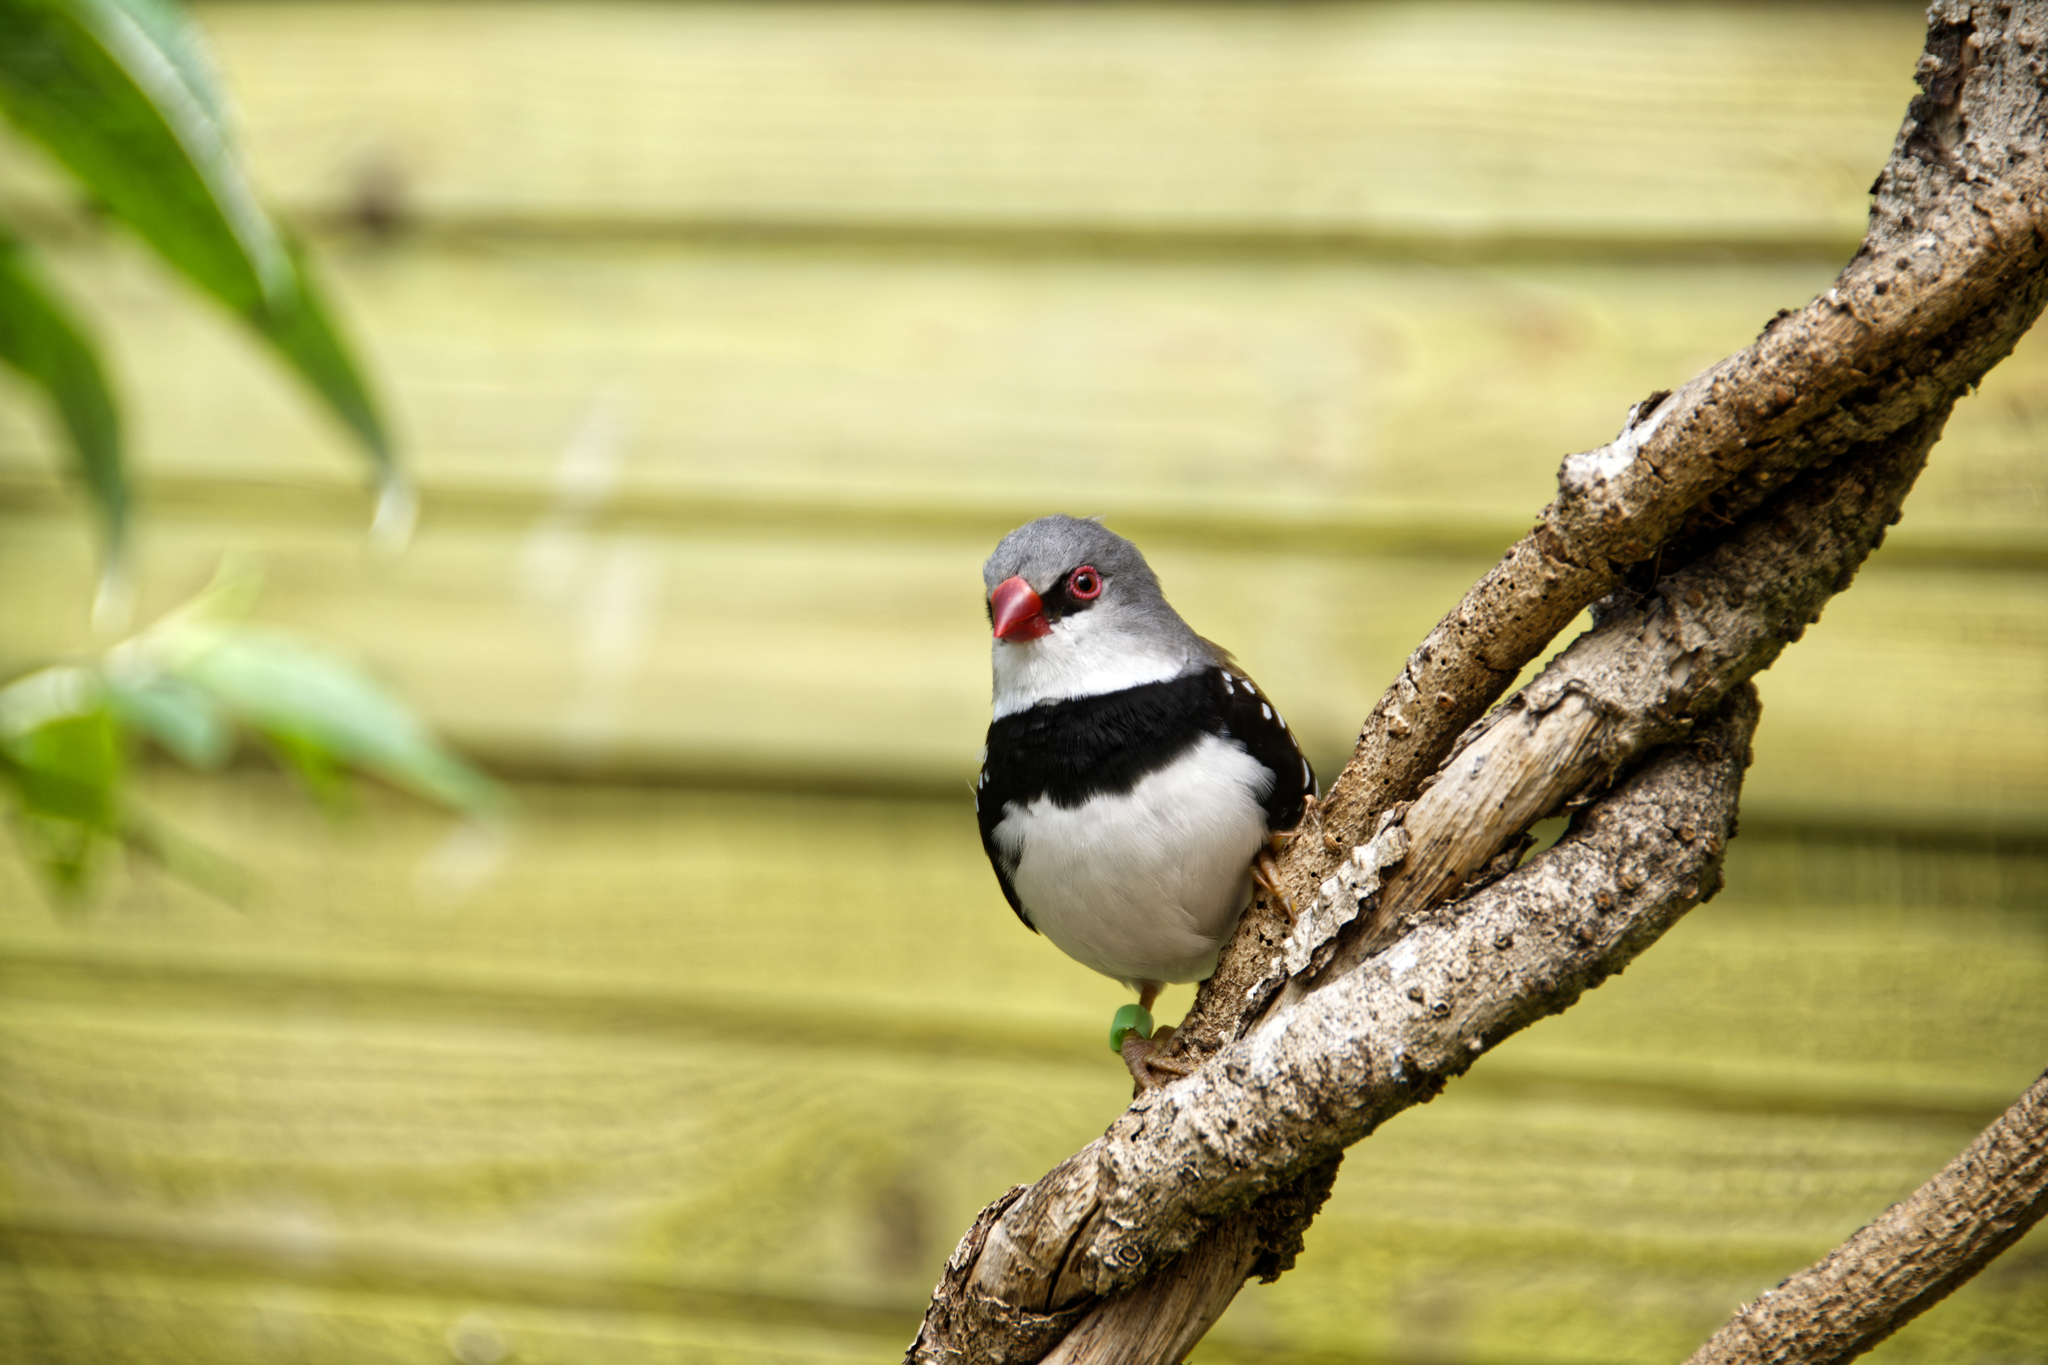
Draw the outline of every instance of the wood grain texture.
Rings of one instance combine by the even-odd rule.
[[[1330,784],[1324,812],[1339,833],[1332,850],[1364,840],[1384,809],[1415,796],[1453,744],[1580,609],[1637,576],[1704,554],[1742,517],[1772,502],[1802,470],[1877,449],[1926,423],[1937,434],[1955,402],[2010,353],[2048,301],[2048,256],[2040,227],[2048,215],[2048,176],[2037,170],[2042,86],[2031,10],[1973,11],[1929,10],[1927,48],[1914,72],[1920,86],[1877,181],[1866,237],[1833,286],[1801,309],[1783,309],[1754,342],[1670,391],[1659,390],[1636,404],[1613,442],[1566,457],[1539,526],[1511,548],[1420,643],[1362,728],[1352,760]],[[1337,860],[1315,841],[1297,841],[1282,865],[1281,880],[1292,895],[1304,898]]]
[[[289,208],[344,213],[382,196],[400,216],[552,222],[862,223],[1245,233],[1365,233],[1434,238],[1574,235],[1780,242],[1853,240],[1920,35],[1910,6],[1785,5],[1754,12],[1701,3],[1621,11],[1599,4],[1369,4],[1281,10],[1258,6],[1114,6],[1055,12],[1008,6],[506,4],[502,5],[212,4],[200,6],[246,116],[259,181]]]
[[[149,471],[144,611],[170,605],[239,545],[268,564],[267,618],[351,643],[474,749],[519,771],[635,777],[641,787],[527,786],[509,843],[471,840],[374,792],[335,830],[255,771],[212,785],[149,773],[156,807],[259,874],[245,912],[135,867],[84,917],[60,918],[0,851],[0,1358],[55,1362],[830,1361],[893,1355],[957,1227],[1110,1121],[1125,1087],[1097,1035],[1119,994],[1015,928],[975,850],[964,796],[987,687],[973,569],[999,532],[1041,510],[1104,511],[1142,542],[1197,625],[1236,649],[1332,756],[1442,607],[1552,490],[1558,454],[1606,439],[1632,401],[1699,370],[1826,285],[1859,225],[1921,27],[1915,7],[611,5],[210,5],[265,187],[324,243],[329,278],[393,395],[427,493],[422,538],[398,565],[364,564],[353,458],[239,336],[69,210],[48,176],[0,145],[0,187],[112,347]],[[2048,614],[2038,580],[2048,348],[2029,341],[1959,411],[1906,525],[1810,639],[1772,670],[1752,799],[1841,831],[1873,816],[1950,842],[1737,843],[1729,892],[1638,965],[1355,1153],[1295,1272],[1239,1298],[1196,1360],[1662,1362],[1931,1173],[2037,1067],[2048,1040],[2038,855],[2048,798]],[[0,378],[0,670],[83,647],[91,567],[34,409]],[[2040,1233],[1879,1359],[2023,1359],[2048,1332]],[[954,803],[741,794],[742,786],[958,795]],[[850,630],[819,584],[861,583],[868,615]]]
[[[544,521],[513,529],[426,526],[407,558],[393,566],[365,562],[353,525],[259,525],[212,517],[145,520],[138,533],[142,620],[200,589],[229,545],[254,555],[269,573],[262,618],[329,637],[364,656],[474,753],[509,770],[719,783],[964,795],[986,724],[987,646],[973,588],[988,542],[930,535],[892,544],[872,538],[701,533],[676,539],[596,530],[555,536]],[[1763,682],[1774,720],[1750,783],[1754,802],[1799,819],[1877,817],[1890,824],[2037,831],[2048,818],[2048,608],[2032,574],[1910,570],[1888,565],[1889,547]],[[1177,605],[1204,634],[1226,642],[1283,704],[1321,772],[1331,771],[1351,742],[1356,720],[1470,569],[1451,559],[1285,557],[1169,544],[1147,550]],[[25,585],[0,599],[0,661],[13,668],[90,647],[91,545],[76,523],[54,517],[0,518],[0,583]],[[820,585],[846,580],[895,585],[850,622]],[[1364,605],[1334,617],[1313,604],[1341,599]]]
[[[1472,527],[1456,551],[1497,554],[1554,491],[1560,454],[1606,441],[1644,394],[1676,385],[1753,339],[1775,312],[1825,290],[1839,256],[1802,263],[1699,261],[1441,267],[1388,261],[1187,263],[529,243],[461,246],[401,243],[329,252],[325,273],[386,385],[425,497],[425,515],[522,520],[557,511],[575,478],[590,522],[659,534],[732,523],[728,498],[771,526],[773,505],[840,507],[842,523],[963,525],[992,538],[1034,512],[1074,507],[1145,519],[1149,535],[1208,540],[1249,523],[1261,548],[1343,548],[1347,527],[1431,526]],[[324,491],[349,516],[358,470],[346,446],[238,334],[117,242],[82,241],[49,249],[51,263],[111,345],[131,408],[143,478],[236,480],[245,500],[278,483]],[[1902,536],[1979,545],[1988,536],[2042,543],[2040,421],[2048,406],[2048,343],[2029,341],[1963,404]],[[0,469],[13,476],[56,467],[34,408],[0,403]]]
[[[1462,736],[1433,783],[1401,816],[1409,849],[1380,892],[1379,914],[1386,923],[1448,897],[1539,818],[1589,799],[1642,753],[1685,734],[1728,693],[1771,664],[1819,618],[1828,600],[1851,587],[1865,559],[1895,521],[1947,418],[1943,409],[1803,479],[1700,559],[1668,575],[1638,599],[1631,594],[1604,604],[1596,625],[1565,648],[1534,681]]]
[[[0,862],[0,1152],[16,1359],[124,1358],[94,1322],[192,1334],[225,1360],[262,1360],[283,1331],[314,1361],[379,1358],[479,1313],[520,1349],[582,1359],[688,1341],[734,1353],[893,1353],[952,1232],[1007,1181],[1046,1165],[1117,1112],[1129,1084],[1096,1035],[1119,995],[1016,927],[981,863],[965,806],[530,787],[505,862],[462,900],[420,870],[447,832],[439,817],[372,794],[355,823],[330,832],[277,782],[250,774],[222,784],[162,778],[152,797],[194,834],[253,861],[259,894],[241,913],[139,868],[86,921],[55,920],[10,855]],[[1359,1150],[1294,1275],[1246,1295],[1218,1330],[1231,1349],[1395,1353],[1412,1345],[1479,1360],[1516,1346],[1561,1360],[1589,1340],[1617,1359],[1655,1361],[1935,1170],[2030,1071],[2048,1040],[2044,945],[2028,890],[1906,876],[1818,905],[1805,888],[1846,886],[1833,864],[1787,846],[1783,856],[1731,867],[1731,889],[1660,950]],[[1931,1341],[2020,1329],[2039,1282],[2023,1276],[1963,1302]],[[842,890],[822,903],[807,888],[829,874]]]

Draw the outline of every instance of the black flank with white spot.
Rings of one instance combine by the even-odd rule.
[[[1025,926],[1034,928],[1011,885],[1015,868],[999,849],[992,834],[1012,803],[1023,807],[1044,796],[1063,809],[1075,809],[1096,795],[1128,793],[1146,776],[1169,765],[1206,734],[1234,741],[1273,776],[1263,801],[1269,831],[1292,830],[1303,814],[1303,799],[1316,793],[1314,775],[1284,721],[1242,676],[1214,666],[1176,678],[1098,695],[1044,702],[993,722],[987,735],[987,756],[975,792],[981,837],[1006,899]]]

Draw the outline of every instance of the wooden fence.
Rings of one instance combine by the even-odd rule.
[[[893,1359],[971,1211],[1099,1132],[1126,1092],[1099,1035],[1121,994],[1015,926],[979,854],[966,795],[988,697],[977,565],[1002,530],[1046,510],[1102,514],[1145,545],[1176,603],[1278,695],[1327,772],[1412,643],[1548,498],[1560,456],[1609,439],[1630,402],[1689,377],[1833,277],[1910,95],[1920,13],[1892,4],[590,4],[204,4],[262,185],[306,233],[391,400],[423,493],[419,535],[396,562],[364,553],[367,501],[344,443],[240,335],[69,201],[17,143],[0,146],[0,194],[110,341],[140,447],[144,617],[197,590],[227,551],[266,566],[265,618],[346,642],[483,761],[519,779],[520,818],[498,838],[375,792],[335,827],[262,772],[146,778],[156,808],[254,877],[242,909],[140,867],[118,875],[87,914],[59,913],[7,854],[0,869],[0,1357],[30,1361],[723,1361]],[[1730,888],[1631,971],[1356,1150],[1295,1274],[1244,1296],[1195,1359],[1473,1364],[1677,1360],[1727,1315],[1925,1179],[2048,1061],[2048,345],[2032,338],[1958,412],[1900,526],[1858,583],[1772,672]],[[89,648],[90,545],[34,406],[0,386],[0,668]],[[2038,1234],[1877,1358],[2023,1361],[2048,1353],[2048,1246]]]

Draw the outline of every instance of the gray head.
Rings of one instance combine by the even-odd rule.
[[[994,639],[993,649],[998,717],[1048,699],[1096,694],[1174,677],[1221,660],[1222,653],[1194,633],[1166,601],[1156,578],[1138,547],[1094,521],[1056,514],[1033,521],[1005,536],[983,567]]]
[[[1028,523],[1005,536],[983,566],[984,586],[987,593],[1012,576],[1022,577],[1042,597],[1065,576],[1083,565],[1092,565],[1105,579],[1100,601],[1136,600],[1141,597],[1163,603],[1163,595],[1147,561],[1135,545],[1094,520],[1054,514]]]

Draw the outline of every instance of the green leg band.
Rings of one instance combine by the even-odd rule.
[[[1153,1018],[1142,1006],[1135,1004],[1126,1004],[1117,1011],[1112,1022],[1109,1035],[1110,1051],[1120,1054],[1125,1035],[1134,1031],[1142,1038],[1149,1039],[1153,1031]]]

